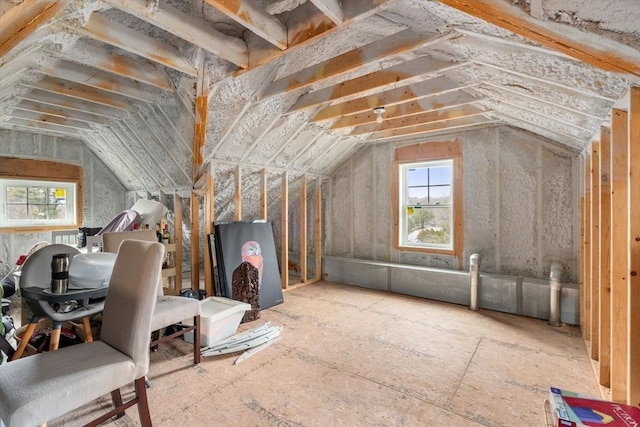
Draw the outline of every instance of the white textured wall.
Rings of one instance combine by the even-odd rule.
[[[326,255],[444,268],[468,269],[468,256],[477,251],[481,256],[481,268],[483,272],[519,275],[527,277],[547,278],[551,261],[559,261],[564,267],[567,281],[576,281],[576,248],[574,244],[575,204],[573,168],[574,156],[563,152],[532,134],[507,127],[502,127],[468,132],[457,136],[463,145],[464,200],[464,235],[463,266],[458,265],[454,257],[395,250],[393,244],[391,185],[394,150],[399,144],[387,143],[364,148],[333,173],[326,206]]]
[[[83,181],[83,213],[84,219],[83,226],[97,227],[102,226],[125,208],[125,190],[123,186],[115,176],[98,157],[93,154],[81,141],[59,137],[32,134],[16,131],[0,130],[0,156],[9,156],[63,162],[82,166],[84,174]],[[16,261],[19,254],[25,253],[34,244],[39,241],[51,241],[51,233],[36,233],[0,234],[0,259],[12,264]]]

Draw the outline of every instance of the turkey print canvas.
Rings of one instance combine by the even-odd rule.
[[[250,263],[258,272],[259,306],[260,310],[282,303],[283,299],[281,279],[275,248],[271,223],[267,222],[235,222],[229,223],[216,224],[214,232],[214,245],[215,259],[213,265],[217,265],[217,273],[220,283],[215,286],[220,289],[221,296],[231,298],[233,294],[232,283],[232,277],[234,270],[244,262]]]

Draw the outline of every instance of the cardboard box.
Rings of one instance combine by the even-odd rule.
[[[599,399],[552,387],[550,389],[550,404],[552,416],[557,427],[640,427],[640,408]]]
[[[201,301],[201,315],[200,326],[201,346],[209,346],[216,342],[235,334],[245,312],[251,309],[250,304],[222,297],[210,297]],[[193,343],[193,333],[189,332],[184,335],[185,341]]]

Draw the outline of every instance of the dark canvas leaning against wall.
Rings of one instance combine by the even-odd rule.
[[[231,223],[215,224],[214,234],[209,236],[212,256],[212,265],[214,269],[214,294],[232,299],[232,273],[243,262],[249,262],[258,270],[259,278],[259,310],[265,309],[283,302],[281,278],[276,254],[271,223],[267,222],[235,222]]]

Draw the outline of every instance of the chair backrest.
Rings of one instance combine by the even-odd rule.
[[[110,282],[103,313],[103,321],[101,331],[101,340],[132,358],[136,367],[136,379],[147,374],[149,362],[149,348],[151,333],[151,321],[156,301],[156,291],[164,255],[164,246],[157,242],[147,242],[135,240],[127,240],[122,243],[116,259]]]
[[[157,243],[157,237],[154,230],[144,230],[140,231],[107,232],[102,234],[103,244],[103,251],[117,253],[120,245],[124,240],[138,240],[151,242],[156,241]]]
[[[69,262],[71,263],[74,256],[80,253],[79,249],[63,244],[50,244],[39,249],[29,256],[22,266],[20,279],[19,283],[21,288],[32,287],[49,288],[51,283],[51,262],[54,254],[69,253]]]

